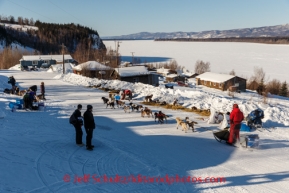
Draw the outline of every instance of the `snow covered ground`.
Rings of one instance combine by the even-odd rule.
[[[170,58],[176,60],[179,65],[185,67],[190,71],[194,72],[196,60],[201,60],[211,63],[211,72],[230,74],[228,73],[234,69],[237,76],[241,76],[249,79],[254,73],[254,67],[263,68],[267,78],[271,80],[276,79],[280,81],[285,81],[289,82],[289,77],[286,70],[289,63],[289,45],[274,45],[268,44],[246,43],[212,42],[179,42],[144,40],[135,40],[130,41],[121,41],[119,51],[122,57],[128,61],[131,61],[133,51],[134,58],[140,58],[142,62],[147,61],[151,63],[169,60]],[[103,41],[107,48],[115,49],[115,41]]]
[[[0,158],[0,192],[24,192],[28,193],[53,192],[201,192],[288,192],[289,188],[289,125],[289,108],[288,99],[274,96],[268,99],[268,104],[264,104],[261,99],[253,92],[242,93],[233,98],[229,97],[227,93],[203,87],[188,88],[175,86],[174,89],[166,89],[162,86],[156,88],[149,85],[127,83],[116,81],[106,81],[87,78],[69,73],[65,75],[54,72],[37,71],[33,72],[22,72],[18,70],[1,70],[0,75],[0,90],[11,87],[7,82],[7,77],[13,74],[22,89],[45,82],[47,99],[45,112],[19,110],[12,112],[7,105],[19,97],[0,93]],[[187,107],[194,106],[205,109],[212,108],[223,112],[230,111],[233,103],[237,103],[245,114],[258,107],[265,111],[264,125],[265,129],[253,132],[260,135],[260,148],[248,150],[229,146],[217,142],[212,135],[212,130],[217,130],[219,125],[206,123],[207,118],[193,113],[163,109],[159,107],[148,107],[155,111],[161,110],[170,116],[167,124],[158,124],[151,118],[142,118],[138,112],[124,113],[123,109],[114,109],[106,108],[101,99],[102,96],[108,97],[108,93],[88,86],[100,84],[109,88],[127,88],[132,90],[135,95],[133,103],[140,103],[146,95],[153,94],[155,98],[169,102],[176,98]],[[87,104],[93,105],[93,113],[95,117],[96,126],[92,142],[95,146],[94,151],[88,151],[83,147],[75,146],[75,130],[68,122],[69,117],[79,103],[83,105],[83,114]],[[187,117],[198,122],[196,126],[197,132],[184,132],[176,128],[176,117]],[[190,182],[176,182],[179,178],[190,176]],[[211,183],[215,179],[226,181]],[[82,140],[85,144],[85,133]],[[114,182],[108,181],[111,176]],[[210,182],[205,183],[205,179]]]

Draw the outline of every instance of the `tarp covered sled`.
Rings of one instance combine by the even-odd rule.
[[[264,118],[264,114],[263,110],[262,110],[258,108],[258,109],[255,110],[250,113],[246,118],[247,126],[249,126],[252,130],[252,128],[256,129],[257,128],[262,128],[263,124],[262,123],[262,119]]]
[[[258,134],[240,134],[240,142],[241,146],[248,148],[258,148],[259,146],[259,138]]]

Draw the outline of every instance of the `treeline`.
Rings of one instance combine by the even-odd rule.
[[[257,92],[258,94],[262,96],[267,100],[267,99],[270,95],[271,94],[277,95],[285,97],[288,97],[289,95],[288,89],[288,85],[286,81],[282,82],[276,79],[270,80],[266,78],[266,74],[263,69],[258,67],[254,67],[254,71],[253,75],[249,78],[242,77],[248,80],[247,81],[246,89],[253,90]],[[234,70],[233,70],[228,74],[236,76],[236,74]]]
[[[7,28],[3,26],[0,26],[0,35],[4,40],[8,39],[7,44],[14,42],[18,42],[25,47],[30,47],[38,51],[43,54],[57,54],[61,53],[61,44],[65,45],[68,52],[73,53],[76,49],[78,45],[82,45],[86,49],[95,48],[101,49],[105,49],[105,46],[102,41],[99,37],[97,31],[78,25],[72,24],[59,24],[43,23],[39,21],[35,21],[35,26],[39,28],[36,30],[28,29],[25,33],[25,31],[16,30],[12,28]]]
[[[0,23],[4,23],[24,25],[34,26],[38,28],[37,30],[27,27],[23,31],[21,28],[15,29],[11,27],[5,27],[4,25],[0,25],[0,47],[6,48],[0,52],[0,69],[7,68],[18,64],[23,54],[45,55],[48,54],[62,54],[62,50],[66,54],[70,54],[74,59],[80,63],[90,60],[94,60],[107,63],[112,66],[116,66],[120,62],[119,56],[115,51],[107,50],[101,39],[100,39],[97,31],[74,23],[68,24],[61,24],[45,23],[37,20],[35,23],[31,17],[31,19],[19,17],[16,19],[12,16],[7,17],[0,15]],[[16,45],[35,50],[28,53],[24,50],[18,50]]]
[[[98,32],[87,27],[82,26],[78,24],[77,25],[73,23],[69,24],[61,24],[43,23],[39,21],[35,21],[35,26],[38,27],[38,31],[36,31],[36,35],[39,37],[39,41],[42,42],[46,42],[49,44],[54,43],[52,44],[57,44],[57,47],[58,46],[63,43],[67,48],[69,52],[73,52],[75,51],[77,46],[82,44],[84,48],[87,49],[98,47],[98,49],[105,49],[105,46],[99,36]]]
[[[98,49],[85,49],[82,45],[78,45],[75,52],[74,53],[70,53],[74,59],[80,63],[86,62],[89,61],[97,61],[114,68],[119,66],[121,60],[120,58],[120,54],[117,54],[116,51],[112,50]],[[13,47],[9,46],[0,51],[0,69],[7,69],[20,63],[19,59],[21,59],[23,55],[37,55],[41,54],[36,51],[29,51],[17,48],[17,46],[12,48]],[[67,54],[66,51],[65,54]]]
[[[9,24],[15,24],[22,25],[25,30],[23,30],[20,28],[14,29],[0,24],[0,41],[5,42],[5,46],[9,46],[12,42],[17,42],[23,45],[23,47],[29,47],[38,51],[42,54],[57,54],[61,53],[62,49],[60,45],[63,44],[66,46],[67,52],[72,53],[76,51],[77,46],[81,45],[82,48],[89,49],[106,49],[97,31],[81,25],[72,23],[70,24],[63,24],[45,23],[38,20],[36,21],[32,18],[28,19],[28,18],[10,16],[6,16],[0,15],[0,23]],[[24,26],[25,25],[38,27],[38,30]]]
[[[275,44],[289,44],[289,37],[232,37],[228,38],[167,38],[161,39],[163,38],[157,39],[153,40],[155,41],[170,41],[189,42],[245,42],[256,43]]]
[[[18,24],[21,25],[29,25],[33,26],[34,24],[34,19],[32,18],[28,19],[30,18],[26,18],[20,17],[22,16],[17,17],[17,19],[13,16],[12,15],[8,16],[0,15],[0,23]]]
[[[0,52],[0,69],[8,69],[13,66],[20,63],[19,61],[22,57],[24,55],[29,55],[33,54],[27,51],[17,49],[5,48],[1,51]]]

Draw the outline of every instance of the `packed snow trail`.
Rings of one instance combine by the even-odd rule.
[[[11,112],[8,107],[8,102],[20,97],[0,93],[0,104],[5,116],[0,122],[1,127],[0,146],[0,192],[25,192],[29,193],[54,192],[171,192],[191,192],[195,191],[212,192],[285,192],[289,190],[289,166],[288,162],[289,140],[288,129],[279,128],[271,132],[257,132],[260,136],[260,150],[246,151],[218,143],[213,136],[211,130],[217,129],[217,125],[209,125],[201,120],[196,127],[198,131],[185,133],[176,127],[175,117],[189,117],[196,120],[200,116],[190,113],[163,109],[156,107],[148,107],[154,110],[161,110],[170,116],[167,124],[156,124],[153,118],[142,118],[138,112],[126,113],[121,109],[106,108],[101,99],[102,96],[109,96],[106,92],[96,89],[78,86],[54,78],[57,74],[42,72],[0,71],[0,81],[6,84],[8,75],[13,74],[20,86],[24,88],[44,82],[46,87],[46,108],[45,112],[33,111],[29,112],[23,111]],[[82,114],[86,109],[87,104],[93,105],[93,113],[95,117],[96,126],[92,143],[96,146],[92,152],[75,145],[75,130],[68,122],[69,117],[79,103],[83,105]],[[180,176],[200,177],[204,179],[208,177],[224,177],[227,182],[217,183],[189,183],[166,181],[166,175],[173,177]],[[154,179],[153,183],[145,181],[143,177]],[[118,181],[117,176],[121,176],[123,180]],[[111,176],[115,182],[108,182]],[[85,132],[84,130],[83,142],[85,142]],[[162,177],[164,181],[160,182]]]

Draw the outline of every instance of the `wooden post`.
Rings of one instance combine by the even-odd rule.
[[[65,47],[63,43],[62,44],[62,48],[63,62],[63,74],[65,74],[65,70],[64,59],[64,47]]]

